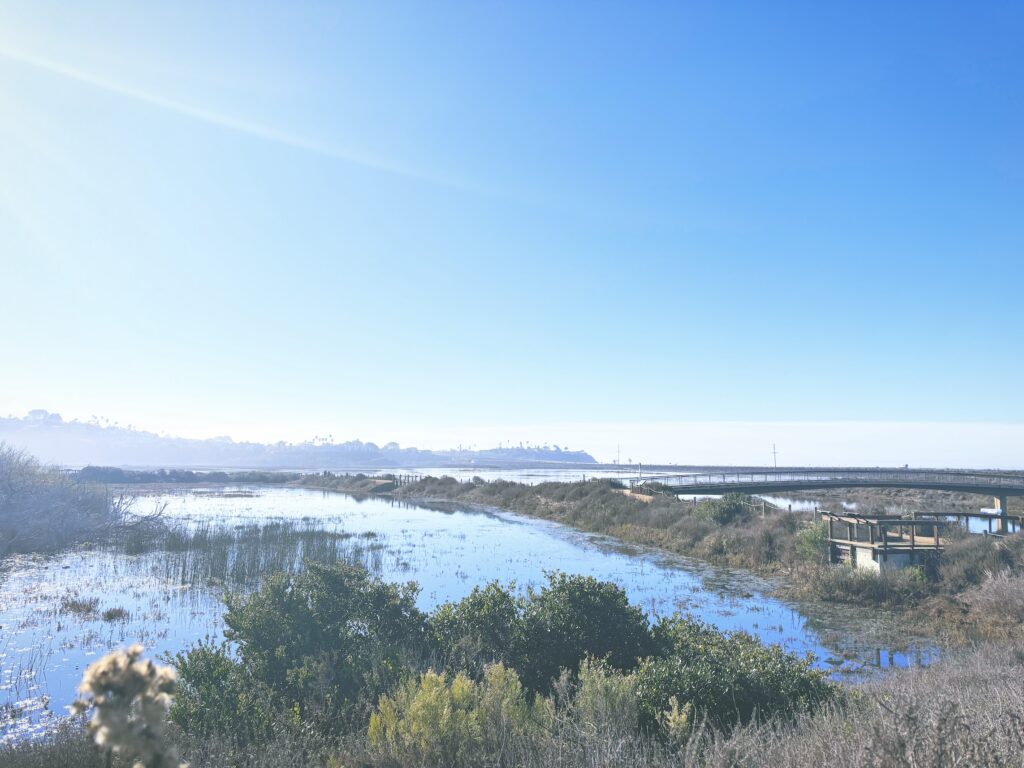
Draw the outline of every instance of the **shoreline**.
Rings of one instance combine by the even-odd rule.
[[[413,486],[402,486],[376,492],[347,488],[342,484],[311,483],[306,478],[291,486],[315,490],[331,490],[356,496],[375,496],[426,504],[436,503],[455,504],[486,512],[502,512],[559,523],[579,532],[604,536],[626,544],[696,561],[713,567],[742,570],[757,578],[775,582],[770,596],[801,606],[828,608],[849,608],[877,613],[882,619],[899,621],[921,628],[920,636],[942,647],[964,647],[980,642],[1002,642],[1010,640],[1020,629],[1020,623],[996,616],[982,622],[973,614],[960,593],[922,592],[900,602],[889,602],[863,598],[856,594],[830,594],[827,598],[815,592],[815,580],[823,576],[845,574],[834,566],[813,565],[794,561],[775,560],[760,566],[720,556],[710,556],[679,546],[664,528],[645,526],[632,523],[605,525],[595,524],[586,516],[538,502],[504,504],[472,498],[475,484],[452,481],[448,486],[449,493],[402,491]],[[539,498],[536,487],[505,481],[507,485],[518,487]],[[679,504],[676,513],[692,514],[690,505]],[[576,483],[551,483],[566,489],[581,485]],[[854,573],[868,580],[872,575]],[[649,502],[629,499],[637,505]],[[790,515],[781,510],[777,516]]]

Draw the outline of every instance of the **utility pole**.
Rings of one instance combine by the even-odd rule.
[[[775,443],[773,443],[772,451],[774,468],[777,470],[777,452]]]

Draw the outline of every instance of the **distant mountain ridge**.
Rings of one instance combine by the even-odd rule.
[[[357,440],[340,443],[316,442],[267,444],[235,441],[226,437],[199,439],[169,437],[125,427],[63,420],[60,415],[43,410],[33,410],[24,418],[0,418],[0,440],[31,453],[45,462],[74,467],[92,464],[128,467],[259,468],[302,469],[347,468],[437,467],[514,465],[595,464],[595,459],[586,452],[547,446],[502,447],[483,450],[457,450],[438,451],[401,447],[395,442],[382,446]]]

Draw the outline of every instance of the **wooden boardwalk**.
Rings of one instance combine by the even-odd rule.
[[[941,553],[952,529],[968,526],[971,520],[986,520],[990,529],[986,533],[1001,536],[1021,530],[1024,519],[1019,515],[975,513],[962,513],[920,516],[876,516],[825,512],[821,517],[827,528],[830,563],[850,562],[858,567],[869,566],[876,569],[896,568],[919,563],[925,558],[935,556]]]

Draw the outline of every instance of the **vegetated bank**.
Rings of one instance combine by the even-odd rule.
[[[122,521],[128,500],[117,496],[111,497],[105,488],[91,484],[83,484],[58,469],[45,466],[23,451],[0,442],[0,557],[14,553],[51,552],[70,546],[104,539]]]
[[[631,493],[615,480],[529,485],[502,480],[461,482],[449,477],[429,477],[385,490],[398,498],[420,501],[450,501],[534,516],[714,563],[786,576],[781,592],[787,597],[884,607],[913,613],[913,618],[954,639],[998,639],[1011,636],[1024,626],[1024,534],[998,538],[951,532],[951,539],[940,557],[928,565],[880,574],[827,564],[827,534],[821,521],[762,504],[761,500],[738,494],[700,500],[696,505],[667,494],[641,495]],[[359,493],[361,476],[307,475],[298,482],[304,485]]]
[[[282,768],[304,766],[390,768],[397,766],[623,768],[630,766],[815,766],[1018,765],[1024,733],[1019,714],[1024,708],[1024,648],[984,648],[922,670],[905,670],[855,689],[832,683],[807,663],[744,634],[725,633],[678,615],[654,623],[615,585],[584,577],[553,573],[545,587],[521,596],[497,582],[477,588],[467,597],[424,614],[415,607],[416,585],[383,583],[356,566],[311,564],[303,573],[270,577],[255,594],[226,598],[227,645],[208,640],[170,659],[180,675],[167,734],[192,767]],[[17,768],[130,765],[131,753],[112,759],[92,748],[79,721],[71,720],[40,741],[0,749],[0,764]]]

